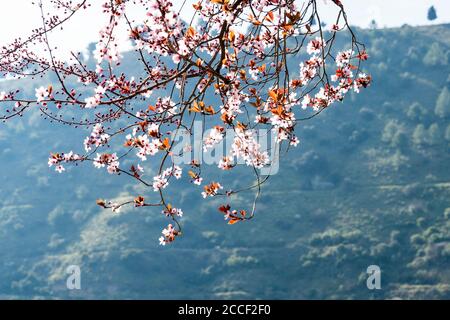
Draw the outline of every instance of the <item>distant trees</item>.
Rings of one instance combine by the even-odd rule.
[[[388,122],[387,123],[383,131],[381,139],[382,141],[388,143],[393,147],[404,147],[407,143],[407,139],[408,141],[403,125],[400,124],[396,121],[392,120]]]
[[[417,125],[413,133],[412,138],[414,144],[418,146],[425,144],[427,139],[426,140],[427,133],[424,125],[422,124],[418,124],[420,125]]]
[[[429,127],[428,132],[428,143],[431,145],[435,145],[439,143],[441,139],[440,133],[440,129],[438,124],[436,123],[434,123]]]
[[[435,114],[441,118],[445,118],[449,116],[450,114],[450,93],[447,87],[444,87],[438,97],[436,103],[435,110]]]
[[[377,29],[378,27],[378,25],[375,19],[372,19],[369,25],[369,28],[372,29]]]
[[[431,6],[428,10],[427,17],[429,21],[433,21],[433,20],[437,19],[437,14],[435,9],[434,6]]]
[[[450,92],[447,87],[443,87],[436,101],[434,112],[435,116],[432,115],[421,103],[417,102],[412,103],[407,109],[405,113],[408,118],[418,124],[413,131],[411,138],[412,142],[416,147],[427,146],[431,146],[439,144],[444,140],[450,141],[450,124],[446,128],[447,123],[442,123],[444,119],[447,119],[450,115]],[[393,147],[394,136],[398,135],[399,127],[397,121],[392,120],[387,123],[383,132],[382,140],[386,142],[389,141]]]
[[[422,124],[417,125],[413,133],[412,138],[413,143],[417,146],[434,145],[438,144],[442,141],[441,135],[441,131],[439,125],[436,123],[432,123],[428,129],[428,131],[425,126]]]
[[[375,113],[372,109],[364,107],[360,109],[359,113],[362,119],[364,119],[366,121],[371,121],[376,117]]]
[[[419,102],[415,102],[409,106],[406,112],[406,116],[411,120],[418,122],[420,121],[420,122],[424,120],[428,113],[427,109],[421,104]]]
[[[445,138],[449,143],[450,141],[450,124],[449,124],[446,129],[445,134]]]
[[[434,42],[430,47],[425,55],[423,59],[423,63],[428,66],[438,66],[447,65],[448,61],[447,62],[448,59],[446,53],[442,47],[438,42]]]

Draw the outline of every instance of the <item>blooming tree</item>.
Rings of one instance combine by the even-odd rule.
[[[338,0],[326,4],[337,8],[334,24],[325,29],[315,0],[201,0],[193,4],[195,14],[190,22],[183,21],[170,0],[105,0],[102,7],[108,23],[101,29],[94,53],[95,68],[88,65],[80,53],[72,53],[71,59],[61,59],[49,40],[49,34],[57,32],[72,17],[90,9],[90,0],[76,1],[49,0],[35,3],[41,9],[42,26],[32,31],[29,37],[16,40],[0,49],[0,71],[4,77],[21,79],[53,74],[55,81],[35,88],[35,96],[31,98],[17,88],[0,94],[3,121],[22,115],[29,109],[38,109],[45,119],[91,130],[79,152],[51,153],[47,164],[61,174],[69,164],[91,162],[95,168],[102,169],[113,175],[126,175],[149,188],[148,194],[120,203],[98,199],[97,204],[115,212],[125,205],[140,207],[156,207],[172,221],[162,232],[159,243],[165,246],[181,234],[180,218],[184,213],[166,198],[165,192],[173,180],[186,179],[200,187],[203,198],[225,197],[219,211],[230,224],[253,219],[261,185],[269,178],[259,170],[270,165],[269,150],[262,147],[254,133],[257,128],[266,128],[274,134],[277,150],[283,146],[297,146],[299,139],[295,134],[296,125],[317,115],[335,102],[341,102],[349,91],[358,92],[370,84],[371,77],[361,72],[361,62],[369,57],[349,25],[343,4]],[[255,183],[235,191],[201,174],[202,163],[193,159],[188,163],[178,163],[174,159],[192,151],[190,144],[175,152],[175,136],[181,131],[193,135],[194,123],[197,119],[203,122],[201,139],[203,151],[207,152],[226,139],[232,139],[231,150],[217,163],[217,170],[233,171],[238,161],[249,167],[249,172],[255,175]],[[138,74],[125,73],[119,70],[122,57],[119,42],[121,30],[126,30],[139,64]],[[253,189],[256,194],[251,208],[234,210],[229,203],[232,194]],[[147,14],[141,22],[131,18],[128,9],[129,5],[138,6]],[[148,179],[144,172],[144,162],[157,163],[156,174]],[[348,40],[346,48],[337,51],[335,43],[339,33]],[[65,111],[80,109],[83,115],[78,118]],[[126,157],[134,164],[126,168],[121,165]],[[33,48],[43,44],[46,50],[41,54]],[[300,61],[295,69],[289,66],[288,61]]]

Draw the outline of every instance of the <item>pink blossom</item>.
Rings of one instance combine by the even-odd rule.
[[[52,91],[51,86],[47,88],[44,87],[40,87],[36,89],[35,90],[35,95],[38,103],[40,103],[44,102],[44,106],[45,104],[44,100],[50,100],[53,98],[52,95]]]

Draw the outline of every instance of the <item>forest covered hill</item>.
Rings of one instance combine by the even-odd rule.
[[[122,198],[145,191],[124,177],[113,177],[90,166],[69,169],[63,176],[47,168],[49,151],[81,148],[81,142],[88,131],[81,133],[70,127],[50,125],[33,112],[0,127],[0,242],[0,298],[103,298],[212,299],[216,298],[279,299],[333,299],[450,298],[450,25],[435,26],[356,31],[370,54],[366,69],[373,75],[373,85],[363,93],[329,109],[298,127],[301,144],[286,154],[279,173],[273,176],[264,187],[256,218],[248,223],[227,225],[217,210],[219,200],[203,201],[199,191],[180,187],[173,195],[184,210],[184,236],[170,246],[159,248],[157,240],[165,220],[158,210],[124,210],[116,215],[95,205],[95,198]],[[65,267],[79,264],[82,271],[82,290],[67,291]],[[379,265],[382,273],[382,289],[371,291],[366,288],[366,268],[370,265]],[[234,200],[238,207],[248,205],[249,198],[240,193]],[[223,177],[232,186],[234,177]],[[294,68],[299,62],[291,61]]]

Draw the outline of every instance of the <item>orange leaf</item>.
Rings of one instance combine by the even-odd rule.
[[[131,147],[133,145],[133,141],[130,139],[128,140],[126,140],[124,144],[125,147]]]
[[[228,39],[230,42],[234,42],[235,38],[235,34],[231,29],[228,34]]]
[[[145,129],[148,123],[147,121],[142,121],[144,122],[140,122],[138,123],[142,130],[143,131],[145,131]]]
[[[196,179],[197,178],[197,174],[194,172],[190,170],[189,172],[188,170],[188,174],[192,179]]]
[[[293,29],[293,28],[292,24],[285,24],[281,26],[283,27],[282,28],[287,32]]]
[[[276,108],[271,109],[271,111],[272,113],[277,115],[282,116],[284,111],[281,105],[279,103]]]
[[[251,13],[248,17],[248,18],[252,23],[252,24],[256,25],[260,25],[261,23],[260,21],[255,18]]]
[[[246,71],[243,69],[242,68],[239,72],[242,79],[245,80],[246,80]]]
[[[264,65],[258,67],[258,70],[263,73],[265,72],[266,68],[266,64],[262,64]]]
[[[231,125],[233,122],[233,118],[229,117],[226,113],[223,113],[221,116],[221,120],[225,123]]]
[[[197,3],[192,5],[195,10],[201,10],[202,8],[201,2],[199,2]]]
[[[274,20],[274,15],[272,11],[271,11],[267,14],[266,18],[268,21],[273,22]]]
[[[213,115],[214,113],[215,115],[215,111],[212,106],[209,106],[205,108],[204,111],[205,113]]]
[[[301,15],[300,17],[300,12],[296,12],[296,13],[297,14],[293,15],[288,12],[286,12],[286,16],[290,19],[292,23],[295,23],[300,19]]]
[[[224,214],[228,212],[231,208],[230,205],[223,205],[219,207],[219,211],[223,212]]]
[[[269,90],[269,95],[272,99],[273,100],[276,102],[278,101],[278,95],[276,91],[274,90]]]
[[[195,29],[191,26],[190,26],[187,31],[187,33],[186,31],[187,36],[192,37],[194,37],[196,33]]]
[[[96,202],[96,204],[102,207],[105,207],[106,203],[105,200],[101,199],[97,199]]]
[[[245,130],[247,127],[247,125],[242,123],[238,121],[237,122],[237,128],[239,128],[243,130]]]
[[[201,111],[201,110],[198,103],[195,101],[194,100],[192,107],[188,110],[190,111],[200,113]]]
[[[170,143],[169,138],[166,137],[163,141],[163,145],[165,149],[169,149],[170,147]]]
[[[144,204],[145,200],[143,196],[137,196],[134,200],[135,205],[140,206],[142,206]]]

